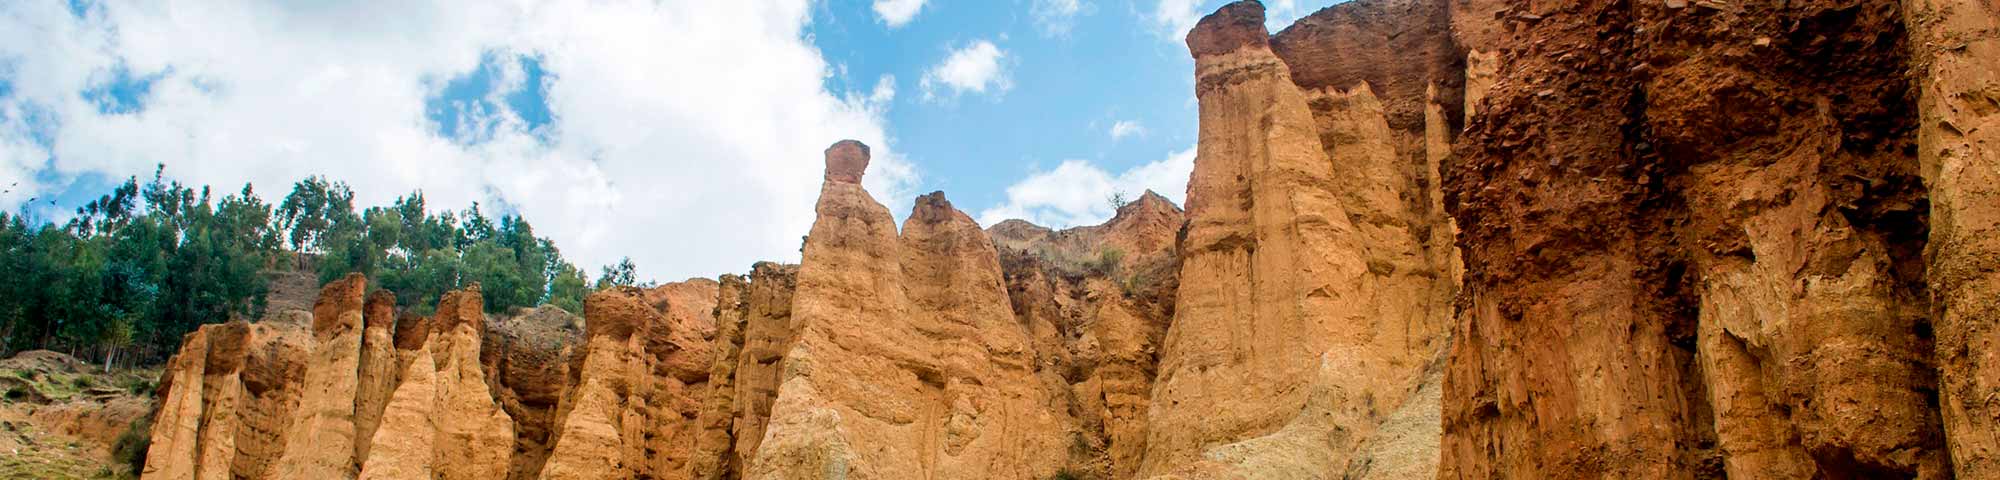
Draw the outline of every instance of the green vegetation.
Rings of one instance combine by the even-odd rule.
[[[1115,248],[1107,248],[1098,252],[1097,258],[1086,263],[1085,269],[1101,276],[1109,277],[1116,273],[1124,260],[1125,254],[1122,250]]]
[[[113,445],[112,452],[114,459],[123,464],[128,466],[130,472],[142,472],[150,444],[151,417],[142,416],[133,421],[126,431],[122,432]]]
[[[296,269],[314,272],[322,283],[357,271],[370,277],[374,286],[395,292],[400,305],[426,313],[443,293],[474,283],[481,283],[487,311],[550,304],[578,313],[590,285],[582,271],[564,259],[551,240],[536,236],[531,225],[519,215],[488,216],[477,203],[459,212],[429,212],[421,192],[412,192],[389,205],[356,210],[353,191],[345,184],[317,176],[300,181],[276,206],[264,202],[250,186],[216,199],[206,186],[198,189],[167,179],[163,167],[143,185],[135,177],[77,211],[76,217],[61,225],[0,212],[0,270],[10,273],[0,277],[0,355],[36,347],[130,364],[158,362],[176,350],[182,336],[203,324],[262,317],[270,270]],[[620,282],[631,283],[633,268],[629,260],[620,265]]]

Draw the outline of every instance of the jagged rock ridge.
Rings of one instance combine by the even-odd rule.
[[[1972,0],[1810,0],[1780,4],[1365,0],[1327,7],[1272,36],[1257,1],[1228,4],[1189,32],[1201,133],[1185,211],[1149,191],[1104,224],[1057,231],[1014,220],[982,229],[938,192],[920,197],[902,226],[859,185],[870,162],[868,146],[845,140],[826,150],[824,182],[801,265],[755,264],[747,274],[590,295],[583,320],[549,308],[486,319],[476,287],[444,297],[433,318],[406,314],[356,276],[327,285],[313,311],[201,328],[167,368],[145,478],[1496,478],[1991,478],[2000,474],[1995,336],[2000,249],[2000,161],[1993,146],[2000,110],[2000,10]]]

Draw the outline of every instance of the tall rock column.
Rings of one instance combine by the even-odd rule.
[[[364,323],[364,297],[367,292],[367,279],[357,272],[327,285],[314,305],[313,327],[314,347],[306,365],[304,387],[298,416],[291,425],[290,441],[275,467],[275,474],[280,477],[338,479],[354,477],[358,468],[354,455],[357,450],[355,416]]]
[[[1261,3],[1246,1],[1230,4],[1202,20],[1186,39],[1195,58],[1201,129],[1195,169],[1190,180],[1177,305],[1149,405],[1148,440],[1138,476],[1176,475],[1193,478],[1334,478],[1367,473],[1349,470],[1357,447],[1370,439],[1379,423],[1416,391],[1425,367],[1435,357],[1444,326],[1443,303],[1431,301],[1431,280],[1442,276],[1428,264],[1421,237],[1410,228],[1419,221],[1401,197],[1420,198],[1404,173],[1425,160],[1416,147],[1403,155],[1396,145],[1418,145],[1418,136],[1398,137],[1386,124],[1384,108],[1366,84],[1307,95],[1291,78],[1291,68],[1272,51]],[[1423,81],[1399,78],[1398,89],[1415,89],[1408,114],[1421,129]],[[1294,44],[1294,54],[1309,62],[1308,49]],[[1321,139],[1339,141],[1330,149]],[[1315,119],[1315,106],[1327,114]]]
[[[693,451],[688,466],[689,478],[718,480],[740,472],[740,467],[734,465],[735,455],[731,427],[738,415],[735,409],[737,393],[736,376],[744,340],[743,331],[745,325],[748,303],[747,281],[741,275],[722,275],[719,284],[715,317],[717,331],[714,341],[716,350],[711,365],[707,393],[701,400],[701,409],[697,417]]]
[[[396,296],[387,290],[378,290],[368,294],[365,303],[361,339],[361,354],[358,365],[358,385],[354,402],[355,446],[354,457],[357,461],[367,458],[369,447],[375,432],[380,425],[385,408],[399,380],[399,369],[393,339],[396,316]]]
[[[1047,453],[1068,447],[1070,441],[1053,413],[1048,411],[1051,393],[1033,377],[1033,358],[1026,331],[1015,321],[992,240],[968,215],[952,206],[941,191],[919,197],[902,230],[904,288],[912,307],[917,333],[928,339],[940,362],[935,373],[943,384],[927,383],[937,403],[924,421],[932,422],[932,437],[921,448],[933,450],[935,478],[1042,478],[1054,474],[1065,459]]]
[[[2000,333],[2000,3],[1975,0],[1906,0],[1902,2],[1916,73],[1919,121],[1917,153],[1930,194],[1931,217],[1927,276],[1934,299],[1942,415],[1952,461],[1960,478],[2000,478],[2000,393]]]
[[[180,480],[193,478],[198,461],[196,450],[201,422],[202,395],[199,387],[206,344],[205,334],[201,329],[184,337],[180,350],[165,365],[162,376],[161,400],[152,423],[145,464],[140,473],[144,478]]]
[[[479,359],[485,319],[480,288],[476,285],[446,294],[440,301],[434,318],[427,321],[413,318],[399,319],[395,342],[400,363],[407,360],[400,382],[386,404],[381,424],[370,442],[369,457],[362,460],[361,478],[387,479],[433,477],[440,480],[498,479],[506,476],[514,443],[513,422],[499,405],[487,381]]]
[[[645,465],[640,453],[645,425],[634,401],[642,398],[638,379],[648,371],[634,336],[649,318],[658,317],[657,313],[640,302],[635,289],[626,288],[595,292],[585,299],[586,342],[580,367],[572,371],[575,385],[558,409],[553,449],[541,472],[541,478],[550,479],[610,478],[640,472]]]
[[[826,150],[827,168],[813,228],[808,236],[792,309],[800,335],[785,357],[771,419],[747,476],[763,478],[1040,478],[1054,474],[1062,458],[1043,454],[1066,442],[1048,414],[1035,409],[1038,396],[1026,364],[1025,335],[1012,320],[991,242],[970,219],[934,194],[919,201],[900,240],[892,216],[859,185],[870,156],[866,145],[844,140]]]
[[[496,401],[479,359],[485,322],[483,298],[477,284],[445,295],[437,309],[431,346],[437,373],[438,396],[435,408],[437,475],[440,480],[480,480],[504,478],[514,443],[513,423]]]
[[[777,394],[784,356],[796,339],[797,329],[792,319],[792,299],[797,287],[798,266],[759,262],[753,266],[749,284],[741,298],[742,331],[743,343],[734,368],[733,420],[729,428],[734,444],[722,462],[730,473],[727,477],[740,478],[759,451]]]

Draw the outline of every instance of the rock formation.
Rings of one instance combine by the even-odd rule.
[[[582,319],[553,305],[530,309],[499,319],[489,320],[481,350],[481,362],[502,408],[514,422],[515,442],[507,477],[511,480],[526,480],[538,478],[555,440],[554,430],[560,401],[569,393],[571,361],[583,344]]]
[[[749,273],[590,294],[582,319],[548,306],[487,319],[477,286],[444,296],[432,318],[397,311],[394,298],[355,276],[327,285],[312,309],[197,329],[165,368],[144,478],[651,478],[655,479],[1262,478],[2000,478],[2000,168],[2000,9],[1983,0],[1806,0],[1772,3],[1683,0],[1631,3],[1500,0],[1357,0],[1322,9],[1272,36],[1257,1],[1225,5],[1189,32],[1201,132],[1185,210],[1148,191],[1103,224],[1055,230],[1012,219],[983,230],[939,193],[920,196],[902,225],[862,187],[869,147],[849,140],[828,147],[817,213],[799,265],[756,263]]]
[[[718,325],[717,354],[711,369],[709,396],[698,418],[698,425],[703,431],[697,442],[697,453],[690,466],[690,477],[696,479],[742,478],[745,470],[759,450],[777,393],[784,354],[794,342],[797,331],[791,320],[792,298],[797,286],[798,266],[761,262],[754,265],[748,280],[735,276],[723,276],[715,316]]]
[[[291,414],[300,402],[301,379],[312,335],[307,325],[268,322],[250,324],[241,321],[205,326],[188,335],[162,375],[159,406],[142,476],[151,479],[272,478],[271,468],[286,447]]]
[[[2000,4],[1961,0],[1903,0],[1902,11],[1916,92],[1916,158],[1928,190],[1931,210],[1926,276],[1932,302],[1932,327],[1935,331],[1943,426],[1955,472],[1963,478],[2000,478],[2000,395],[2000,338],[2000,223]]]
[[[1187,39],[1196,60],[1197,93],[1201,108],[1201,137],[1188,197],[1188,230],[1182,243],[1178,300],[1152,396],[1148,440],[1140,477],[1167,475],[1195,478],[1328,478],[1366,475],[1373,462],[1353,462],[1362,445],[1373,442],[1378,425],[1416,391],[1443,343],[1453,273],[1447,256],[1431,250],[1430,196],[1417,189],[1422,174],[1426,92],[1434,89],[1424,80],[1362,64],[1343,69],[1309,68],[1303,82],[1293,79],[1291,65],[1313,65],[1314,55],[1288,46],[1295,59],[1282,59],[1271,47],[1321,36],[1367,41],[1371,36],[1340,33],[1356,25],[1334,24],[1326,31],[1285,32],[1276,42],[1265,33],[1262,5],[1239,1],[1202,20]],[[1372,92],[1376,81],[1396,95],[1387,105]],[[1410,32],[1397,38],[1413,41],[1422,35]],[[1390,128],[1390,119],[1416,134]],[[1346,15],[1342,9],[1314,15]]]
[[[799,336],[785,357],[771,419],[746,476],[758,478],[1042,478],[1056,473],[1061,459],[1043,453],[1063,448],[1068,442],[1047,406],[1049,394],[1033,381],[1026,334],[1011,316],[993,244],[979,227],[936,193],[919,198],[899,237],[890,213],[866,193],[858,183],[868,163],[868,147],[846,140],[826,150],[827,170],[812,233],[808,236],[791,311]]]
[[[621,476],[640,478],[689,478],[689,460],[694,457],[699,406],[707,393],[708,363],[696,368],[696,359],[711,360],[712,313],[717,291],[714,281],[675,283],[649,290],[623,286],[593,293],[585,300],[586,338],[580,361],[572,372],[575,387],[558,408],[553,450],[541,472],[541,478],[603,478]]]
[[[1074,437],[1065,471],[1083,478],[1132,478],[1146,443],[1146,419],[1159,348],[1172,315],[1179,271],[1175,241],[1185,220],[1180,209],[1156,193],[1149,192],[1119,209],[1115,217],[1103,224],[1055,231],[1016,220],[999,223],[987,230],[999,246],[1010,302],[1017,320],[1028,329],[1036,356],[1037,380],[1056,394],[1052,408],[1071,429]]]
[[[1925,198],[1942,199],[1920,176],[1919,123],[1912,96],[1905,7],[1887,1],[1815,2],[1780,4],[1677,2],[1636,4],[1510,5],[1496,17],[1507,21],[1496,82],[1456,146],[1457,163],[1446,181],[1468,268],[1466,292],[1446,382],[1443,475],[1452,479],[1531,475],[1560,477],[1949,478],[1954,474],[1943,427],[1959,415],[1938,408],[1938,358],[1950,363],[1948,349],[1933,357],[1932,331],[1945,349],[1949,322],[1935,317],[1932,298],[1951,298],[1945,291],[1928,291],[1955,257],[1931,244],[1931,267],[1925,266],[1926,237],[1939,238]]]
[[[389,400],[400,380],[399,374],[402,369],[397,357],[394,342],[395,322],[397,318],[395,295],[385,290],[378,290],[368,294],[364,310],[360,357],[358,364],[358,377],[354,403],[354,458],[357,468],[360,461],[367,459],[374,434],[378,429]]]
[[[316,478],[337,479],[354,477],[358,466],[353,455],[360,450],[356,441],[356,421],[365,324],[364,301],[367,290],[366,278],[357,273],[328,284],[324,287],[313,308],[313,349],[306,362],[301,403],[287,435],[290,440],[276,467],[275,474],[283,478]]]

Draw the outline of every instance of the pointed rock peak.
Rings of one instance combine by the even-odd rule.
[[[1261,2],[1254,0],[1242,0],[1224,6],[1199,21],[1186,37],[1186,42],[1192,54],[1196,57],[1225,54],[1247,46],[1268,46],[1269,34],[1265,27],[1265,9]]]
[[[976,229],[976,222],[972,222],[968,216],[957,210],[945,196],[942,191],[934,191],[934,192],[920,196],[916,200],[911,214],[908,218],[909,222],[918,222],[932,224],[938,224],[961,221],[974,224]]]
[[[1160,211],[1164,210],[1179,211],[1180,207],[1175,204],[1169,199],[1149,189],[1144,192],[1138,199],[1120,208],[1119,215],[1124,215],[1127,210],[1142,211]]]
[[[1023,239],[1033,236],[1044,236],[1053,234],[1054,230],[1020,219],[1008,219],[995,224],[987,229],[991,235],[1005,236]]]
[[[833,144],[825,152],[826,169],[825,174],[825,180],[830,182],[859,183],[870,161],[870,148],[861,142],[854,140],[843,140]]]

